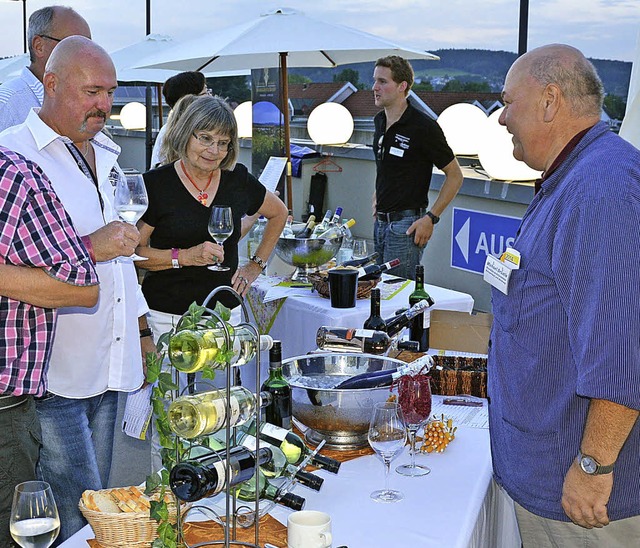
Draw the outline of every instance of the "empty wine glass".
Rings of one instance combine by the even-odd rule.
[[[49,484],[43,481],[28,481],[18,484],[15,488],[10,519],[10,533],[16,543],[23,548],[48,548],[55,540],[59,534],[60,524],[57,507]]]
[[[406,375],[401,377],[398,382],[398,402],[402,410],[410,439],[410,463],[398,466],[395,471],[400,474],[410,476],[421,476],[430,473],[430,467],[415,464],[415,440],[417,431],[427,420],[431,412],[432,400],[430,386],[430,376],[419,373],[415,375]]]
[[[392,402],[375,403],[370,423],[368,434],[368,441],[372,448],[381,458],[385,467],[385,489],[373,491],[370,496],[375,502],[392,503],[403,499],[403,494],[399,491],[389,489],[389,481],[390,463],[403,451],[406,441],[406,431],[401,409],[397,403]]]
[[[369,253],[368,250],[368,245],[366,239],[354,239],[352,246],[352,259],[361,259],[367,257]]]
[[[233,232],[234,227],[231,207],[227,206],[212,206],[208,226],[208,230],[213,239],[221,246],[224,242]],[[216,264],[208,267],[208,269],[216,271],[225,271],[229,270],[229,267]]]
[[[142,217],[148,206],[148,198],[143,177],[139,172],[132,170],[124,170],[124,176],[118,178],[116,185],[114,200],[114,207],[120,218],[124,221],[135,226],[138,220]],[[137,261],[147,260],[147,257],[142,257],[134,253],[130,257],[132,260]]]

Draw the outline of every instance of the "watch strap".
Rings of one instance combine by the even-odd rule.
[[[181,268],[181,266],[179,263],[179,249],[177,248],[172,248],[171,253],[171,258],[172,268]]]
[[[578,463],[580,467],[586,474],[593,475],[601,475],[608,474],[612,472],[614,468],[615,462],[611,464],[607,465],[602,465],[593,457],[589,455],[583,454],[580,450],[578,453]],[[591,472],[587,471],[583,465],[583,459],[590,459],[595,465],[595,470]]]
[[[435,225],[440,221],[440,217],[437,216],[430,211],[427,211],[426,216],[428,216],[431,220],[433,225]]]

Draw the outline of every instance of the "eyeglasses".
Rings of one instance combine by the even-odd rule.
[[[378,142],[377,156],[376,156],[378,161],[382,161],[384,157],[384,142],[383,144],[384,138],[384,134],[382,134],[379,139]]]
[[[63,40],[44,34],[43,34],[38,35],[42,37],[56,42],[60,42]]]
[[[208,148],[216,146],[220,152],[226,152],[231,146],[231,140],[220,140],[216,141],[207,134],[202,134],[198,135],[194,132],[193,135],[203,147]]]

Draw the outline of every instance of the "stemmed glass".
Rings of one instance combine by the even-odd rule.
[[[143,176],[139,173],[135,171],[124,171],[124,177],[119,177],[116,186],[114,201],[114,207],[120,218],[124,221],[135,226],[138,220],[142,217],[148,206],[148,198],[144,181]],[[142,257],[134,253],[130,257],[132,260],[137,261],[147,260],[147,257]]]
[[[385,489],[373,491],[370,496],[375,502],[389,503],[403,500],[403,494],[399,491],[389,489],[389,482],[390,462],[403,451],[406,441],[406,431],[401,408],[394,402],[384,402],[375,404],[370,422],[368,434],[368,441],[373,449],[381,458],[385,467]]]
[[[60,524],[57,507],[49,484],[43,481],[28,481],[18,484],[15,488],[10,519],[10,533],[16,543],[23,548],[48,548],[55,540],[59,534]]]
[[[405,375],[398,380],[398,402],[403,412],[410,439],[410,464],[404,464],[397,467],[395,472],[408,476],[422,476],[430,473],[430,467],[415,464],[415,444],[416,434],[421,425],[425,423],[431,412],[432,400],[430,386],[430,376],[419,373],[414,375]]]
[[[212,206],[208,226],[208,230],[213,239],[221,246],[224,242],[233,232],[234,227],[231,207],[227,206]],[[216,264],[208,267],[208,269],[216,271],[228,271],[229,267]]]
[[[364,258],[368,256],[368,247],[366,239],[354,239],[352,246],[352,259],[360,259]]]

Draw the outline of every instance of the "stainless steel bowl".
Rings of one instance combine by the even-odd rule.
[[[303,386],[294,379],[298,376],[307,377],[330,375],[351,376],[365,372],[392,369],[404,364],[401,360],[367,354],[320,353],[289,358],[283,361],[283,374],[289,381],[292,387],[292,404],[293,416],[305,426],[309,428],[305,434],[308,441],[315,445],[325,438],[327,447],[346,450],[366,446],[368,442],[367,435],[373,404],[386,401],[390,395],[389,387],[365,389],[314,389]]]
[[[276,255],[283,261],[288,264],[298,268],[291,278],[295,280],[305,281],[308,274],[313,272],[317,272],[320,266],[325,264],[335,257],[342,243],[342,236],[328,240],[323,239],[279,238],[275,248]]]

